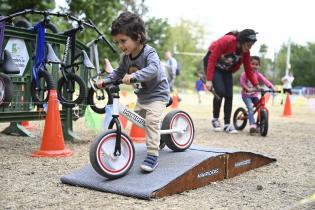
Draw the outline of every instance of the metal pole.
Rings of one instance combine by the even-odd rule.
[[[288,75],[289,73],[290,67],[291,69],[290,61],[291,47],[291,42],[290,37],[288,41],[287,53],[286,64],[285,75]]]

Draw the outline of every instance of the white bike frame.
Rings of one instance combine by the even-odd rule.
[[[145,128],[145,121],[140,115],[133,111],[123,104],[122,105],[119,101],[119,98],[114,98],[113,101],[113,105],[112,116],[116,115],[117,117],[120,114],[127,119],[141,128]],[[176,128],[178,129],[174,129],[160,130],[160,135],[166,134],[177,133],[184,133],[184,129],[180,128]],[[110,115],[109,117],[111,117]],[[106,116],[107,118],[107,115]]]

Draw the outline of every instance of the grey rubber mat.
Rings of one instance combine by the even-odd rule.
[[[135,144],[136,155],[134,164],[126,176],[113,180],[109,180],[101,176],[95,172],[91,165],[88,165],[67,175],[61,177],[61,181],[66,184],[84,187],[106,192],[108,192],[145,199],[151,199],[153,193],[163,187],[203,161],[213,157],[225,154],[224,150],[215,150],[211,153],[211,149],[193,145],[187,150],[183,152],[174,152],[166,148],[160,151],[159,162],[159,166],[151,173],[141,173],[140,165],[146,156],[146,148],[144,144]]]

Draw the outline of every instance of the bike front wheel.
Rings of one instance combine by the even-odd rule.
[[[108,130],[96,138],[92,143],[90,147],[90,161],[92,166],[98,174],[105,177],[109,179],[114,179],[119,178],[127,174],[133,164],[135,156],[135,151],[134,146],[130,139],[126,134],[122,132],[121,137],[121,154],[117,156],[114,155],[116,139],[117,134],[115,130]]]
[[[53,78],[50,73],[46,71],[41,70],[38,72],[38,76],[37,81],[33,78],[31,85],[31,93],[32,99],[34,104],[41,108],[43,108],[43,104],[48,102],[49,98],[49,91],[55,87]]]
[[[170,134],[165,134],[161,135],[161,141],[166,143],[167,147],[168,147],[174,151],[178,152],[183,151],[190,147],[193,141],[194,137],[194,125],[192,120],[188,114],[186,112],[178,110],[173,110],[167,114],[163,120],[161,130],[173,130],[175,131]]]
[[[240,107],[234,112],[233,119],[233,124],[236,130],[243,130],[246,126],[248,118],[248,116],[247,112],[244,108]]]
[[[268,132],[268,113],[265,109],[261,109],[260,113],[259,124],[259,129],[261,136],[266,136]]]
[[[71,73],[70,73],[66,75],[67,79],[65,77],[61,77],[58,82],[58,88],[57,90],[58,98],[61,104],[62,104],[66,107],[73,107],[85,101],[86,97],[86,87],[85,83],[78,75]]]

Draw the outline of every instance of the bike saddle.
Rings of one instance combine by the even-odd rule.
[[[46,60],[47,60],[48,63],[61,63],[61,61],[57,56],[54,51],[51,45],[52,44],[47,44],[48,51]]]
[[[95,68],[93,64],[89,58],[86,52],[87,51],[82,50],[83,58],[83,62],[86,68],[90,69],[94,69]]]
[[[4,50],[2,56],[1,61],[2,59],[2,64],[1,66],[6,74],[19,74],[20,72],[19,68],[17,66],[14,62],[11,54],[8,50]]]
[[[171,106],[173,102],[173,99],[170,95],[169,100],[166,106],[167,107]]]

